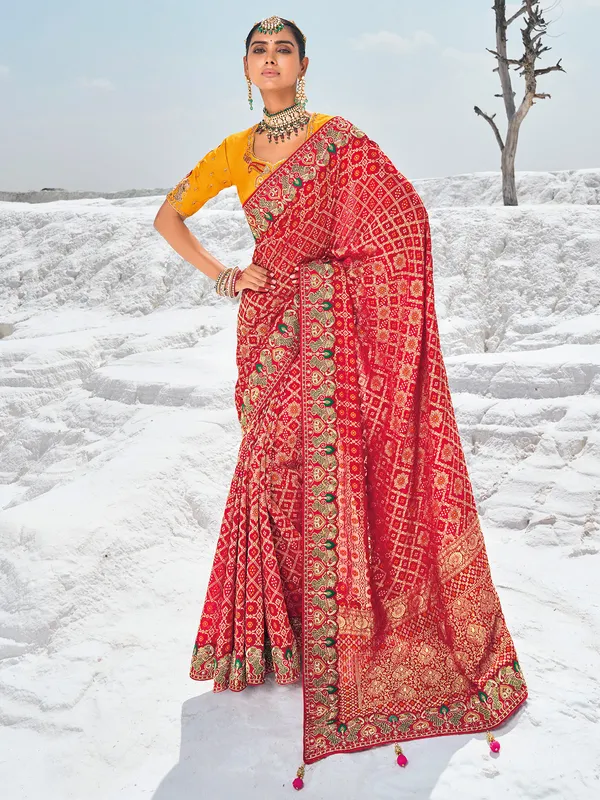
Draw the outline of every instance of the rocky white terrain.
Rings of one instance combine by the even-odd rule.
[[[0,795],[7,800],[239,800],[269,800],[292,795],[291,781],[302,758],[302,689],[267,684],[238,693],[212,694],[210,684],[190,681],[188,667],[220,521],[241,435],[233,403],[236,302],[215,296],[212,282],[174,253],[151,225],[163,196],[131,192],[129,197],[50,200],[31,195],[28,202],[0,201],[0,678]],[[429,209],[433,234],[438,318],[454,402],[496,584],[530,692],[527,703],[497,732],[501,753],[493,757],[483,734],[419,740],[406,743],[407,769],[397,768],[392,746],[332,757],[306,768],[306,798],[474,800],[596,800],[600,788],[600,169],[519,174],[520,207],[501,206],[499,175],[487,173],[414,181]],[[254,243],[233,187],[212,200],[187,223],[209,250],[227,265],[250,262]]]

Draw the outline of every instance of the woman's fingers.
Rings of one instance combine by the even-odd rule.
[[[250,284],[250,288],[256,291],[269,291],[277,288],[277,280],[271,275],[267,269],[252,262],[250,266],[246,269],[246,279]],[[299,268],[295,267],[290,274],[290,278],[292,282],[297,283],[299,278]]]
[[[262,290],[266,290],[276,285],[274,279],[269,274],[266,268],[252,263],[253,273],[253,277],[257,282],[257,286]]]

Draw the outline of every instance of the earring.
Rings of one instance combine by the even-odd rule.
[[[246,78],[247,82],[248,94],[248,102],[251,110],[253,109],[252,90],[252,84],[251,80],[247,77]]]
[[[305,108],[307,103],[307,99],[305,91],[305,80],[304,75],[299,78],[298,82],[297,93],[296,92],[295,102]]]

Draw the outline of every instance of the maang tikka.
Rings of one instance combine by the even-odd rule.
[[[271,16],[260,21],[257,29],[260,33],[264,33],[270,35],[278,32],[284,28],[284,24],[282,18],[278,16]]]

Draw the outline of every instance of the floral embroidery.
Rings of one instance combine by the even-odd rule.
[[[313,645],[313,656],[306,666],[307,700],[317,717],[316,728],[329,739],[337,720],[338,706],[337,638],[338,628],[335,620],[338,609],[336,595],[337,574],[335,569],[337,561],[336,544],[338,532],[336,494],[337,485],[335,379],[336,363],[332,356],[335,340],[333,330],[335,323],[332,276],[334,271],[331,263],[315,261],[307,265],[305,283],[309,288],[303,298],[302,324],[310,333],[309,340],[302,356],[303,388],[306,398],[307,430],[311,438],[304,470],[304,480],[309,499],[304,533],[311,541],[311,555],[305,566],[306,573],[305,586],[310,588],[306,603],[308,634]]]
[[[246,142],[246,148],[243,157],[248,166],[249,171],[253,170],[260,173],[255,180],[255,187],[258,187],[265,179],[268,175],[272,173],[277,166],[292,156],[286,157],[275,162],[271,162],[260,159],[254,154],[254,141],[257,125],[252,125],[248,131]],[[305,141],[313,134],[316,122],[317,114],[313,113],[310,117],[306,130]]]
[[[304,148],[303,144],[290,158],[291,169],[286,169],[281,179],[281,184],[276,186],[272,182],[273,191],[261,195],[257,203],[253,203],[254,194],[244,204],[247,221],[256,240],[265,232],[272,221],[297,199],[298,191],[305,183],[314,179],[319,168],[326,166],[339,148],[347,144],[351,136],[361,137],[365,134],[353,125],[349,131],[339,130],[333,123],[335,116],[330,122],[325,124],[312,138],[314,145],[314,156],[309,159],[315,163],[304,164],[301,159]],[[326,137],[332,140],[327,141]]]
[[[286,373],[290,360],[295,357],[298,351],[299,334],[298,311],[299,296],[295,295],[293,299],[293,306],[285,310],[281,321],[269,336],[267,346],[261,351],[260,361],[256,363],[254,372],[250,375],[247,386],[243,394],[240,423],[244,433],[248,432],[252,421],[256,416],[261,406],[262,401],[267,395],[266,391],[267,386],[271,392],[275,383]]]
[[[202,647],[196,643],[193,650],[190,676],[196,680],[214,679],[214,692],[223,691],[228,688],[238,692],[248,685],[263,684],[266,673],[275,671],[278,684],[294,683],[299,679],[301,671],[300,654],[296,642],[284,652],[280,648],[268,645],[263,649],[256,647],[248,647],[243,655],[234,657],[231,652],[217,659],[213,647],[209,645]]]
[[[190,185],[189,177],[192,173],[192,169],[186,176],[173,188],[169,194],[171,199],[177,202],[181,202],[185,194],[188,190]]]

